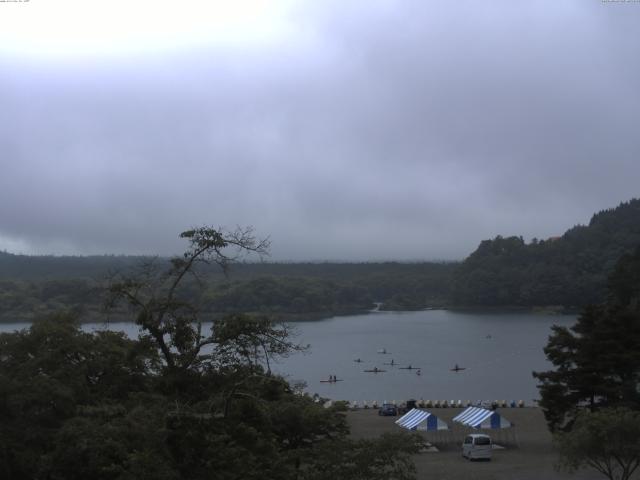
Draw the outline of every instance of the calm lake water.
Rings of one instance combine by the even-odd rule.
[[[433,310],[414,312],[376,312],[360,315],[336,317],[320,321],[294,323],[298,343],[312,345],[308,353],[294,355],[279,362],[274,368],[291,381],[303,380],[308,384],[307,391],[327,398],[362,401],[405,400],[409,398],[471,400],[525,400],[528,404],[539,396],[531,371],[549,369],[543,350],[553,324],[568,326],[575,322],[575,317],[526,313],[479,313]],[[127,323],[110,325],[111,329],[123,330],[132,336],[137,335],[137,326]],[[24,324],[0,324],[0,331],[10,331],[28,326]],[[333,374],[344,381],[331,384],[320,382]],[[88,331],[105,328],[104,324],[87,324],[82,327]],[[414,370],[399,369],[409,365],[421,368],[421,376]],[[387,370],[383,373],[367,373],[363,370],[375,368]],[[456,364],[467,369],[456,373],[449,370]],[[388,354],[378,353],[385,348]],[[395,366],[387,365],[393,360]]]

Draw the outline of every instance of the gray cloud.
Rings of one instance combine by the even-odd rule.
[[[543,237],[559,234],[576,223],[586,223],[592,213],[638,195],[640,136],[640,64],[636,50],[640,40],[640,5],[591,2],[380,2],[311,3],[291,13],[301,36],[261,48],[203,47],[144,57],[100,58],[54,62],[0,57],[0,167],[0,241],[39,253],[173,253],[182,249],[176,233],[194,224],[254,225],[259,233],[272,236],[275,259],[452,259],[465,257],[481,240],[499,234]]]

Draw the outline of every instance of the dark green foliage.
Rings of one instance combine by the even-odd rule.
[[[637,294],[640,286],[640,247],[634,255],[623,256],[611,278],[609,301],[605,305],[585,307],[575,326],[568,328],[555,326],[544,352],[556,369],[550,371],[533,373],[540,382],[541,404],[551,430],[570,429],[577,413],[585,408],[593,410],[605,407],[622,406],[640,409],[640,347],[640,311]]]
[[[418,452],[421,439],[419,435],[399,434],[385,434],[378,440],[370,440],[327,442],[319,445],[312,454],[315,461],[303,470],[301,478],[305,480],[320,480],[329,479],[352,480],[408,480],[415,477],[415,467],[410,455]]]
[[[24,281],[0,280],[0,321],[16,322],[21,321],[31,321],[36,317],[54,313],[61,310],[73,310],[77,313],[96,316],[98,315],[102,301],[103,289],[98,282],[84,279],[55,279],[57,280]]]
[[[387,309],[411,309],[446,305],[448,301],[450,276],[455,264],[437,263],[305,264],[242,263],[234,265],[232,281],[206,265],[199,265],[199,278],[186,277],[180,284],[180,298],[192,305],[197,305],[200,311],[209,314],[247,312],[282,316],[287,319],[323,317],[371,310],[375,301],[384,303]],[[103,321],[104,283],[107,269],[94,278],[65,278],[74,272],[65,271],[65,263],[60,259],[60,277],[43,280],[34,277],[27,280],[0,280],[0,322],[29,321],[36,316],[54,312],[60,309],[75,310],[86,321]],[[184,258],[174,259],[172,264],[169,260],[158,258],[137,258],[134,267],[141,271],[151,269],[161,272],[184,265]],[[126,320],[130,318],[124,308],[110,311],[111,320]],[[84,261],[91,263],[94,257],[88,257]],[[73,256],[72,260],[74,264],[80,261]],[[42,259],[38,257],[32,260],[37,263]]]
[[[208,294],[205,298],[205,308],[216,311],[223,312],[249,311],[273,314],[289,313],[294,314],[303,314],[323,312],[333,312],[340,313],[361,311],[373,308],[373,299],[367,290],[363,287],[352,285],[339,284],[333,281],[309,278],[269,277],[261,277],[247,281],[230,283],[215,283],[209,290]]]
[[[0,335],[0,426],[0,447],[3,452],[2,469],[9,474],[6,478],[37,478],[41,469],[46,469],[46,461],[62,430],[73,420],[102,405],[110,408],[137,393],[146,393],[151,389],[153,376],[156,372],[157,354],[147,343],[128,340],[121,334],[110,332],[92,335],[81,332],[72,316],[58,315],[52,318],[37,322],[27,331]],[[120,413],[124,407],[114,409]]]
[[[393,442],[393,449],[376,442],[354,442],[347,439],[348,430],[340,406],[327,410],[311,399],[294,393],[283,379],[267,374],[251,351],[260,335],[275,331],[266,321],[235,318],[222,325],[216,338],[220,349],[186,370],[176,371],[162,366],[154,344],[146,340],[128,340],[121,335],[107,332],[89,334],[81,332],[73,318],[62,315],[35,323],[28,331],[0,335],[0,473],[7,479],[265,479],[319,478],[309,474],[326,468],[327,457],[318,451],[337,456],[334,460],[346,462],[344,471],[351,471],[353,462],[374,478],[390,478],[381,472],[405,472],[393,478],[413,478],[405,443]],[[272,345],[284,345],[286,335],[273,339]],[[380,457],[371,462],[373,452],[380,452]],[[362,475],[339,478],[368,478]]]
[[[640,200],[634,199],[613,209],[600,212],[593,216],[588,226],[577,226],[567,231],[563,236],[542,241],[534,240],[527,245],[521,237],[497,237],[493,240],[485,240],[457,269],[454,275],[452,294],[453,302],[458,305],[504,306],[534,306],[563,305],[569,307],[582,307],[591,303],[599,303],[605,300],[607,278],[622,255],[632,252],[640,242]]]
[[[121,405],[115,406],[86,408],[78,415],[68,421],[57,431],[53,441],[53,447],[42,462],[41,475],[48,474],[50,478],[63,480],[104,479],[176,479],[180,478],[171,461],[171,457],[165,444],[166,432],[163,411],[158,409],[150,402],[146,402],[142,405],[125,409]]]
[[[559,327],[554,328],[545,352],[556,369],[548,372],[539,372],[534,375],[540,382],[541,406],[545,411],[545,415],[552,430],[569,426],[576,413],[584,407],[592,409],[614,405],[629,405],[640,409],[640,396],[636,389],[640,371],[640,314],[627,311],[611,311],[604,307],[588,307],[581,315],[576,325],[570,329]]]
[[[370,452],[378,448],[378,442],[352,442],[347,439],[348,429],[340,407],[328,409],[293,390],[282,378],[270,374],[270,360],[299,348],[289,340],[288,329],[273,324],[269,319],[238,314],[215,318],[210,332],[203,332],[199,307],[187,301],[194,293],[191,284],[183,285],[191,275],[197,277],[197,265],[213,263],[224,268],[234,259],[226,253],[232,247],[235,254],[263,250],[266,244],[255,240],[248,229],[226,232],[201,227],[181,234],[190,244],[184,255],[163,263],[147,262],[134,274],[116,276],[109,287],[110,304],[127,303],[143,332],[138,340],[131,340],[113,332],[83,333],[73,315],[60,315],[34,323],[28,331],[0,335],[0,475],[8,480],[38,479],[61,480],[87,479],[112,480],[298,479],[325,466],[315,452],[338,449],[346,467],[369,464]],[[366,469],[377,479],[373,472],[398,472],[397,479],[413,479],[407,451],[398,444]]]
[[[633,254],[627,254],[621,257],[609,279],[610,291],[609,303],[623,306],[627,305],[632,309],[640,309],[640,245]]]
[[[555,440],[560,456],[560,467],[572,472],[584,466],[588,466],[595,469],[611,480],[628,480],[640,464],[640,412],[624,408],[611,408],[595,412],[583,411],[579,414],[570,432],[556,434]]]

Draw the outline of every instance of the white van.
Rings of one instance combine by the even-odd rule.
[[[462,447],[462,456],[468,458],[469,460],[480,459],[484,459],[491,460],[492,450],[492,443],[491,439],[488,435],[480,434],[472,434],[465,437]]]

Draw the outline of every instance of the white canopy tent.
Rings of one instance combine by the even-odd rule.
[[[452,421],[465,427],[477,430],[493,430],[497,436],[497,440],[501,442],[512,443],[517,446],[518,442],[514,424],[500,415],[498,411],[477,407],[468,407],[463,411],[452,419]],[[460,435],[464,435],[464,432],[460,432]]]
[[[470,406],[451,420],[476,429],[496,429],[509,428],[513,426],[512,423],[503,417],[496,411],[478,407],[474,407]]]
[[[395,422],[398,425],[409,430],[430,431],[435,431],[448,430],[449,428],[447,424],[431,413],[427,411],[416,409],[414,408],[407,413]]]

